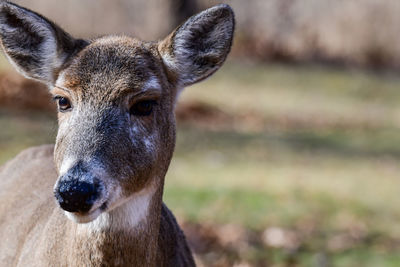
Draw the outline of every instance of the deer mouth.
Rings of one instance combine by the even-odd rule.
[[[103,204],[96,208],[89,210],[91,211],[85,212],[74,212],[64,211],[67,217],[71,220],[77,223],[88,223],[94,220],[102,213],[107,210],[107,202],[104,202]]]

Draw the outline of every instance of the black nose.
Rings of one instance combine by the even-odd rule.
[[[66,181],[60,181],[58,187],[55,191],[55,196],[58,201],[61,208],[69,212],[88,212],[98,197],[100,192],[99,184],[95,182],[91,183],[81,181],[77,180],[70,180]]]

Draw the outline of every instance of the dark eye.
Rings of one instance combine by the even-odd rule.
[[[67,98],[59,96],[55,97],[55,99],[57,102],[58,107],[59,111],[64,112],[62,111],[66,111],[71,108],[71,104],[69,100]]]
[[[152,113],[153,109],[153,108],[156,104],[156,101],[152,100],[145,100],[134,104],[130,109],[130,114],[136,116],[148,116]]]

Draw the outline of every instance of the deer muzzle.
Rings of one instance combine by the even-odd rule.
[[[58,182],[54,190],[54,194],[61,208],[66,211],[76,213],[85,213],[89,212],[102,195],[104,186],[101,181],[83,167],[81,163],[78,163],[59,178]]]

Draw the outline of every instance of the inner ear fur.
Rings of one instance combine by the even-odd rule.
[[[88,44],[85,40],[75,39],[54,23],[42,16],[28,9],[19,6],[13,3],[2,1],[0,4],[0,37],[1,45],[4,50],[7,57],[20,73],[29,78],[32,78],[44,82],[49,85],[53,85],[62,66],[71,56],[76,53]]]
[[[158,45],[159,52],[168,70],[170,79],[177,82],[181,86],[187,86],[200,81],[208,77],[221,67],[230,51],[232,44],[235,23],[233,10],[227,4],[221,4],[206,10],[190,18],[162,41]]]

